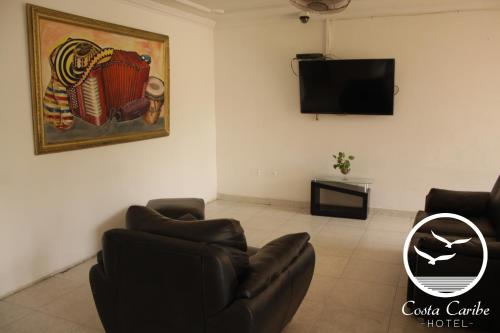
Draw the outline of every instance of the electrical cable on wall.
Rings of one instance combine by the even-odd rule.
[[[293,66],[294,62],[295,61],[299,59],[295,57],[296,58],[292,58],[290,64],[291,69],[294,75],[298,77],[299,76],[297,72],[295,70]]]

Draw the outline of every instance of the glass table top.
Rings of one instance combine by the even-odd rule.
[[[338,175],[322,175],[324,176],[320,176],[314,177],[314,181],[336,182],[341,183],[353,185],[369,186],[367,185],[373,184],[374,180],[370,178],[357,177]]]

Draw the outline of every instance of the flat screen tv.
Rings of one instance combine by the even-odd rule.
[[[304,60],[299,62],[301,112],[316,114],[351,114],[374,115],[393,115],[395,59],[363,59],[361,60]]]

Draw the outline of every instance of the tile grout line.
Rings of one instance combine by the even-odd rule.
[[[71,290],[67,292],[62,294],[54,299],[48,302],[43,304],[36,308],[29,307],[24,305],[21,305],[10,302],[7,303],[12,304],[16,305],[32,311],[36,313],[61,320],[70,323],[77,325],[81,328],[87,329],[98,332],[94,327],[90,327],[88,326],[58,315],[43,311],[42,308],[57,301],[66,296],[74,292],[78,289],[86,285],[86,282],[77,281],[65,278],[57,277],[58,278],[63,279],[67,281],[78,282],[76,283],[82,282],[76,286]],[[55,276],[50,278],[57,278]],[[17,322],[18,320],[14,321]]]
[[[396,287],[396,291],[392,301],[391,308],[391,313],[389,317],[389,320],[387,330],[386,332],[389,332],[390,330],[394,312],[394,307],[396,300],[398,292],[398,288],[400,287]]]
[[[85,282],[76,281],[62,278],[59,278],[55,276],[46,279],[42,281],[40,281],[40,283],[46,281],[50,279],[61,279],[78,283],[78,284],[74,289],[80,288],[81,287],[85,285]],[[64,296],[65,296],[74,291],[75,290],[70,290],[45,303],[44,303],[37,307],[42,307]],[[32,310],[36,310],[36,307],[32,307],[30,306],[24,305],[10,301],[6,299],[1,300],[7,303],[24,307]],[[13,296],[19,293],[23,292],[23,291],[35,286],[35,285],[32,286],[24,289],[11,295],[12,296]]]
[[[3,328],[7,328],[13,324],[14,323],[30,315],[29,311],[28,313],[25,314],[11,322],[3,325],[0,325],[0,329]],[[16,304],[8,303],[2,300],[0,300],[0,304],[2,302],[12,306],[13,305],[18,306],[21,308],[26,309],[24,310],[35,311],[31,309],[24,306],[23,306]]]
[[[98,331],[93,328],[86,326],[59,316],[47,313],[42,311],[38,309],[28,307],[15,304],[16,305],[22,307],[31,311],[35,314],[40,314],[45,316],[54,318],[69,323],[73,324],[81,328],[88,329],[98,332]],[[0,326],[0,328],[8,328],[12,326],[21,320],[28,317],[30,315],[29,313],[25,315],[4,326]],[[46,305],[50,303],[52,303],[52,301],[45,304]],[[14,303],[10,303],[8,304],[12,304]]]

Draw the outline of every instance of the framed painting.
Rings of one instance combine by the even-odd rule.
[[[41,154],[169,136],[169,36],[126,27],[27,4],[29,49],[30,55],[32,100],[35,153]]]

